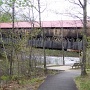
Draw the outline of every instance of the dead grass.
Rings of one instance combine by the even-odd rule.
[[[42,78],[37,78],[25,80],[21,81],[21,83],[19,83],[16,81],[12,81],[7,84],[5,84],[2,86],[1,86],[0,90],[37,90],[37,89],[42,82],[43,84],[43,82],[45,78],[46,77],[40,77]]]

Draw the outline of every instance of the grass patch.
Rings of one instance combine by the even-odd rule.
[[[80,77],[76,77],[75,81],[78,88],[78,90],[90,90],[90,71],[88,71],[88,75],[87,75],[83,77],[79,76]]]
[[[28,84],[32,84],[36,82],[38,82],[38,83],[42,81],[43,80],[43,76],[42,78],[38,78],[28,79],[23,79],[19,80],[19,84],[22,85]]]
[[[45,49],[46,55],[47,56],[57,56],[61,57],[62,55],[62,50],[57,50],[49,49]],[[67,57],[78,57],[79,55],[79,53],[75,52],[68,51],[64,51],[64,56]],[[42,56],[43,54],[43,49],[37,48],[33,48],[35,52],[36,52],[40,53],[40,51]]]

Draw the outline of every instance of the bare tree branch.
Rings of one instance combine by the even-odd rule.
[[[80,4],[82,7],[83,9],[84,6],[80,0],[78,0]]]
[[[70,3],[77,5],[82,8],[83,8],[83,5],[80,0],[78,0],[79,2],[79,4],[74,1],[68,0]]]

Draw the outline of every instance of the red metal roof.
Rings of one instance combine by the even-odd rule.
[[[75,20],[64,20],[62,21],[46,21],[42,22],[42,27],[83,27],[82,22],[79,20],[73,21]]]
[[[62,27],[83,27],[82,22],[79,20],[64,20],[62,21],[42,21],[42,27],[57,27],[55,28]],[[31,28],[32,27],[30,22],[15,22],[15,28]],[[2,29],[8,28],[12,28],[12,23],[0,23],[0,28],[4,28]],[[40,28],[39,27],[39,22],[34,22],[34,27]]]

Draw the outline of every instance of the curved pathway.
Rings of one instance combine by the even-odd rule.
[[[48,76],[43,84],[42,83],[38,89],[39,90],[78,90],[76,87],[76,85],[74,81],[74,79],[75,77],[80,75],[80,70],[70,70],[66,71],[60,71],[60,73],[55,75],[49,76]]]

